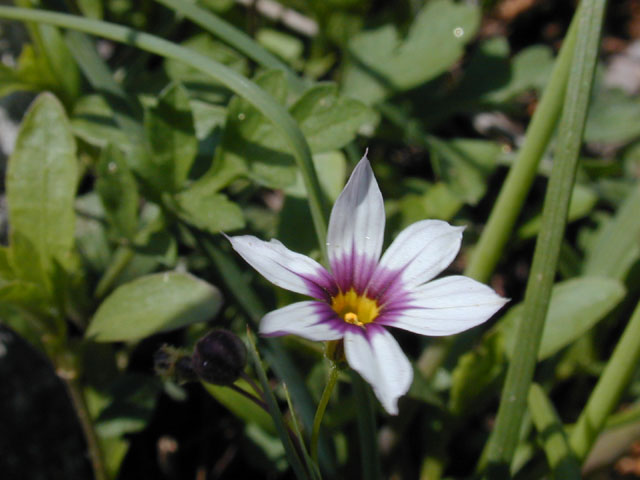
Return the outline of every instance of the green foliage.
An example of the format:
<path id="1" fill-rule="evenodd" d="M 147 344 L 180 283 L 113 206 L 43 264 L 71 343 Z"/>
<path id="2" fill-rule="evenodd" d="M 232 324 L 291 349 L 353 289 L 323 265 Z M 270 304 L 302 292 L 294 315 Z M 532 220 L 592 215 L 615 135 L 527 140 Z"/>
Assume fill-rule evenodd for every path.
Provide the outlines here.
<path id="1" fill-rule="evenodd" d="M 70 266 L 74 239 L 74 229 L 75 215 L 73 207 L 78 174 L 76 155 L 76 144 L 63 108 L 56 98 L 49 94 L 42 94 L 33 104 L 25 118 L 16 142 L 16 147 L 9 161 L 6 181 L 7 197 L 11 222 L 9 261 L 17 278 L 33 283 L 49 291 L 53 290 L 52 282 L 55 265 Z"/>
<path id="2" fill-rule="evenodd" d="M 214 317 L 220 307 L 222 298 L 218 290 L 211 285 L 190 275 L 176 272 L 166 272 L 141 277 L 118 288 L 103 302 L 95 314 L 85 336 L 96 341 L 104 342 L 111 341 L 136 340 L 155 333 L 176 329 L 193 323 L 206 321 Z"/>
<path id="3" fill-rule="evenodd" d="M 231 201 L 223 194 L 210 192 L 206 185 L 200 187 L 196 186 L 182 192 L 176 196 L 176 199 L 181 217 L 191 224 L 197 227 L 212 233 L 226 232 L 240 229 L 246 226 L 242 209 L 235 203 Z"/>
<path id="4" fill-rule="evenodd" d="M 581 337 L 598 322 L 604 319 L 609 312 L 621 301 L 625 294 L 625 288 L 621 283 L 615 280 L 601 277 L 580 277 L 558 283 L 554 286 L 542 336 L 541 345 L 538 351 L 538 360 L 544 360 Z M 511 308 L 500 324 L 500 330 L 504 333 L 506 347 L 510 355 L 514 355 L 515 329 L 518 322 L 522 321 L 523 305 L 518 305 Z"/>
<path id="5" fill-rule="evenodd" d="M 118 148 L 110 144 L 103 149 L 98 166 L 98 178 L 96 182 L 96 190 L 99 195 L 107 217 L 114 228 L 124 238 L 131 239 L 137 230 L 138 222 L 138 208 L 139 198 L 136 183 L 123 154 Z"/>
<path id="6" fill-rule="evenodd" d="M 267 412 L 250 400 L 241 394 L 233 390 L 212 384 L 204 383 L 203 384 L 207 392 L 239 418 L 248 424 L 255 424 L 265 432 L 273 436 L 276 435 L 275 427 L 272 419 Z M 239 380 L 236 385 L 246 391 L 252 392 L 249 384 L 245 381 Z"/>
<path id="7" fill-rule="evenodd" d="M 505 370 L 505 341 L 503 335 L 499 332 L 491 335 L 477 348 L 461 356 L 452 374 L 451 395 L 449 401 L 449 409 L 455 415 L 463 415 L 468 412 L 480 402 L 490 399 L 496 387 L 503 378 Z"/>
<path id="8" fill-rule="evenodd" d="M 621 402 L 638 404 L 639 382 L 631 377 L 639 356 L 637 299 L 640 274 L 638 98 L 604 82 L 611 62 L 599 64 L 587 116 L 585 52 L 596 53 L 594 25 L 576 48 L 576 25 L 562 39 L 562 48 L 521 26 L 538 19 L 536 8 L 509 22 L 491 13 L 492 4 L 444 0 L 388 3 L 366 0 L 286 1 L 278 20 L 266 20 L 261 1 L 250 9 L 232 0 L 159 0 L 155 2 L 84 0 L 67 3 L 75 15 L 58 14 L 65 2 L 19 0 L 24 10 L 0 5 L 0 17 L 24 20 L 29 37 L 12 67 L 0 63 L 0 97 L 23 89 L 39 94 L 24 116 L 5 179 L 9 226 L 8 245 L 0 248 L 0 320 L 47 356 L 74 398 L 98 480 L 131 475 L 156 431 L 175 432 L 178 450 L 150 468 L 150 475 L 188 476 L 183 467 L 195 447 L 210 452 L 214 475 L 224 476 L 230 471 L 266 476 L 282 475 L 290 466 L 297 478 L 385 477 L 390 474 L 458 477 L 482 473 L 486 459 L 509 464 L 514 477 L 574 476 L 605 421 Z M 299 338 L 267 339 L 251 347 L 252 366 L 235 385 L 256 397 L 254 402 L 234 389 L 206 384 L 183 386 L 147 373 L 159 341 L 175 343 L 187 371 L 192 344 L 212 326 L 243 334 L 269 311 L 299 300 L 297 295 L 275 290 L 239 261 L 222 233 L 272 238 L 323 263 L 327 215 L 351 170 L 366 149 L 385 199 L 387 243 L 412 222 L 436 218 L 466 227 L 462 252 L 448 269 L 489 283 L 502 295 L 523 301 L 496 315 L 494 323 L 454 338 L 420 338 L 399 330 L 393 333 L 412 363 L 415 378 L 396 419 L 385 416 L 364 380 L 339 372 L 321 429 L 314 427 L 314 412 L 326 379 L 322 345 Z M 572 81 L 561 130 L 557 127 L 572 66 L 583 69 L 582 81 Z M 488 430 L 506 432 L 508 438 L 487 454 Z M 489 430 L 502 389 L 502 407 L 518 406 Z M 530 268 L 535 237 L 545 263 Z M 170 423 L 175 408 L 189 417 L 183 426 Z M 318 438 L 318 462 L 307 452 L 311 438 Z M 577 426 L 567 434 L 564 422 L 578 418 Z M 518 367 L 503 388 L 509 365 Z M 565 24 L 563 18 L 535 29 Z M 571 181 L 577 154 L 577 183 Z M 529 415 L 520 423 L 528 397 Z M 544 15 L 559 15 L 555 6 Z M 525 314 L 525 302 L 536 308 Z M 193 394 L 203 387 L 210 395 Z"/>
<path id="9" fill-rule="evenodd" d="M 197 152 L 198 144 L 195 134 L 194 122 L 187 94 L 180 85 L 172 85 L 160 93 L 156 105 L 145 110 L 144 127 L 150 147 L 150 154 L 140 157 L 140 163 L 134 166 L 135 171 L 151 185 L 160 191 L 173 193 L 181 189 L 189 173 Z"/>
<path id="10" fill-rule="evenodd" d="M 445 72 L 462 55 L 465 44 L 472 39 L 479 24 L 479 10 L 471 5 L 459 4 L 449 0 L 437 0 L 428 3 L 415 18 L 405 39 L 401 39 L 396 27 L 389 24 L 374 30 L 360 33 L 350 41 L 348 51 L 352 58 L 345 76 L 344 93 L 371 105 L 383 99 L 392 92 L 411 89 Z"/>

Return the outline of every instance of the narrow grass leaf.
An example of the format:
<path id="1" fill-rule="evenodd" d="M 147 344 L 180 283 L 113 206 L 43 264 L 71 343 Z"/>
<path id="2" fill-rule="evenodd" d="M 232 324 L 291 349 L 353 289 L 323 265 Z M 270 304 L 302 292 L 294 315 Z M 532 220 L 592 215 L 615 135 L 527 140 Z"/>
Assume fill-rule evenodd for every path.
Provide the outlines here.
<path id="1" fill-rule="evenodd" d="M 566 480 L 581 480 L 580 464 L 569 446 L 567 434 L 554 409 L 553 405 L 540 385 L 533 383 L 529 389 L 528 404 L 533 422 L 542 441 L 546 457 L 555 478 Z"/>
<path id="2" fill-rule="evenodd" d="M 538 165 L 553 133 L 561 110 L 576 40 L 578 15 L 575 14 L 555 63 L 551 77 L 527 129 L 524 143 L 504 183 L 484 229 L 465 270 L 464 274 L 482 282 L 486 282 L 495 268 L 508 241 L 537 172 Z"/>
<path id="3" fill-rule="evenodd" d="M 622 395 L 629 384 L 640 360 L 640 301 L 636 307 L 613 353 L 586 404 L 571 433 L 570 442 L 572 449 L 580 459 L 585 459 L 597 437 L 604 427 L 609 416 L 618 404 Z"/>
<path id="4" fill-rule="evenodd" d="M 530 275 L 526 290 L 523 319 L 517 327 L 515 349 L 518 353 L 510 363 L 493 432 L 488 445 L 488 475 L 499 474 L 508 468 L 518 443 L 518 436 L 526 408 L 527 397 L 536 364 L 560 249 L 565 227 L 571 194 L 582 138 L 597 58 L 606 0 L 584 0 L 577 14 L 579 19 L 577 38 L 558 136 L 559 140 L 554 159 L 554 165 L 545 198 L 541 231 L 537 241 Z"/>
<path id="5" fill-rule="evenodd" d="M 292 442 L 287 431 L 282 414 L 274 396 L 270 386 L 259 356 L 252 333 L 248 330 L 249 348 L 249 354 L 261 385 L 265 396 L 265 400 L 279 436 L 284 447 L 289 463 L 293 470 L 297 478 L 301 480 L 310 478 L 306 471 Z"/>

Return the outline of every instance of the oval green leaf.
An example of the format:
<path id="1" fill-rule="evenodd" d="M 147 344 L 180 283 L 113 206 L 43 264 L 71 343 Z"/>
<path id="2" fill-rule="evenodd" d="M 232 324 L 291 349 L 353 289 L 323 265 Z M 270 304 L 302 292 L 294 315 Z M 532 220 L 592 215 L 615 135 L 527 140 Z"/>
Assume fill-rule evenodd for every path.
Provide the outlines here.
<path id="1" fill-rule="evenodd" d="M 545 322 L 541 343 L 538 353 L 538 360 L 546 359 L 564 347 L 576 340 L 602 319 L 621 301 L 625 294 L 625 289 L 621 282 L 613 279 L 598 277 L 579 277 L 556 284 L 553 288 L 549 308 Z M 516 326 L 523 314 L 523 304 L 519 304 L 510 310 L 499 327 L 505 334 L 507 352 L 512 354 L 515 342 Z"/>
<path id="2" fill-rule="evenodd" d="M 18 277 L 43 286 L 50 286 L 54 261 L 67 266 L 73 248 L 75 223 L 74 202 L 78 174 L 76 156 L 76 145 L 63 107 L 53 95 L 45 93 L 38 96 L 31 106 L 22 123 L 14 151 L 9 160 L 6 180 L 7 198 L 10 220 L 10 260 Z"/>
<path id="3" fill-rule="evenodd" d="M 100 342 L 136 340 L 160 332 L 176 329 L 190 324 L 210 320 L 218 311 L 222 302 L 222 296 L 217 288 L 189 274 L 176 272 L 165 272 L 142 277 L 118 287 L 101 305 L 94 316 L 87 332 L 86 336 Z"/>

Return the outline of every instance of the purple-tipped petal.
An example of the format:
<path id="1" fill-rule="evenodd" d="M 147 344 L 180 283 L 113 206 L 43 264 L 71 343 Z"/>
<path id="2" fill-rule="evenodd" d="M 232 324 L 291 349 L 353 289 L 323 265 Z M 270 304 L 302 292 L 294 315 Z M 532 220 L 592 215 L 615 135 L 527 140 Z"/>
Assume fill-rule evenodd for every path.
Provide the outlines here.
<path id="1" fill-rule="evenodd" d="M 401 272 L 398 278 L 405 285 L 409 287 L 419 285 L 429 281 L 444 270 L 454 259 L 460 248 L 464 227 L 454 227 L 443 221 L 437 220 L 425 220 L 414 223 L 401 232 L 386 251 L 380 261 L 379 271 Z"/>
<path id="2" fill-rule="evenodd" d="M 343 337 L 343 323 L 326 303 L 314 301 L 305 301 L 292 304 L 271 312 L 264 316 L 260 323 L 259 332 L 266 336 L 278 336 L 292 334 L 314 341 L 320 341 L 337 340 Z"/>
<path id="3" fill-rule="evenodd" d="M 236 236 L 234 237 L 227 237 L 236 251 L 255 269 L 269 281 L 285 289 L 320 299 L 328 299 L 337 292 L 335 283 L 329 273 L 315 260 L 287 249 L 283 244 L 276 240 L 265 242 L 253 236 Z"/>
<path id="4" fill-rule="evenodd" d="M 398 413 L 398 399 L 408 391 L 413 378 L 413 372 L 411 364 L 392 335 L 383 328 L 374 324 L 369 324 L 366 329 L 350 329 L 345 332 L 344 342 L 345 354 L 349 365 L 361 375 L 372 387 L 377 398 L 388 413 L 394 415 Z"/>
<path id="5" fill-rule="evenodd" d="M 399 328 L 423 335 L 434 336 L 443 336 L 458 333 L 483 323 L 493 316 L 508 300 L 498 295 L 489 287 L 467 277 L 461 276 L 450 276 L 430 282 L 413 290 L 409 300 L 404 307 L 383 313 L 375 322 Z"/>
<path id="6" fill-rule="evenodd" d="M 360 271 L 368 266 L 371 261 L 376 262 L 380 256 L 384 235 L 385 216 L 383 199 L 369 162 L 365 156 L 358 163 L 344 189 L 336 201 L 331 213 L 328 230 L 327 247 L 331 268 L 336 276 L 358 278 L 366 276 L 366 272 Z M 343 267 L 350 269 L 346 272 Z"/>

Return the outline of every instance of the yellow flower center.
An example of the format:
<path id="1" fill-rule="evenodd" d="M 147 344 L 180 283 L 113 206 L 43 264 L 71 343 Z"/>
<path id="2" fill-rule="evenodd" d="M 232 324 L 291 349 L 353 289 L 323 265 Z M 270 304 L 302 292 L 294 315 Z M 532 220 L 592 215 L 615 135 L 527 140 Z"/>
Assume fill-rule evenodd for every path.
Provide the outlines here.
<path id="1" fill-rule="evenodd" d="M 379 314 L 380 309 L 375 300 L 369 298 L 365 296 L 359 296 L 353 288 L 345 293 L 341 292 L 332 298 L 331 303 L 332 309 L 346 322 L 358 326 L 363 327 L 367 324 L 372 322 Z"/>

